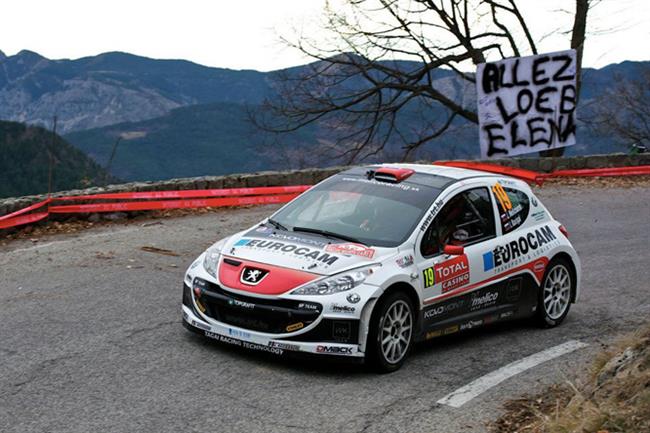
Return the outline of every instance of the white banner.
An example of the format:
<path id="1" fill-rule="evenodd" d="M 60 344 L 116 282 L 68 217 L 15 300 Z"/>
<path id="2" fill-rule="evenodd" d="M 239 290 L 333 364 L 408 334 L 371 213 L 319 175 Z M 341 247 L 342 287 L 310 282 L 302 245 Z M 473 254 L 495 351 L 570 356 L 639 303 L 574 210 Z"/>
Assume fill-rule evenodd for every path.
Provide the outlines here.
<path id="1" fill-rule="evenodd" d="M 498 158 L 574 145 L 576 141 L 575 113 L 577 97 L 576 86 L 576 50 L 558 52 L 526 57 L 510 58 L 498 62 L 478 64 L 476 79 L 478 94 L 478 106 L 480 145 L 482 158 Z"/>

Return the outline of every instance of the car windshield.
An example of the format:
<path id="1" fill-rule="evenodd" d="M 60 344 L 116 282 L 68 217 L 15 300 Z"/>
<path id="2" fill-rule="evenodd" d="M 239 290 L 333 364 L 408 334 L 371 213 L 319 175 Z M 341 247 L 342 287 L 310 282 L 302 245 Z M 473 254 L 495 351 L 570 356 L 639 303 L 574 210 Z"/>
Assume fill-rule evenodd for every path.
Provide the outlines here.
<path id="1" fill-rule="evenodd" d="M 370 180 L 363 176 L 351 175 L 343 173 L 331 178 L 306 192 L 271 217 L 270 224 L 282 226 L 288 230 L 318 233 L 327 237 L 359 242 L 368 245 L 384 247 L 396 247 L 405 241 L 440 192 L 440 188 L 421 182 L 412 182 L 390 183 Z M 434 176 L 424 175 L 431 179 L 447 179 Z"/>

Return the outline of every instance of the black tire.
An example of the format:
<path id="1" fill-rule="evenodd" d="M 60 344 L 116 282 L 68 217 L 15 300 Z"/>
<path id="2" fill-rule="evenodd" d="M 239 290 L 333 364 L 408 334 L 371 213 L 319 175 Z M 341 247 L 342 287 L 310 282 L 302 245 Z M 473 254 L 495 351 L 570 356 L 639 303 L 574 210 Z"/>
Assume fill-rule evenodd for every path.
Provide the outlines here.
<path id="1" fill-rule="evenodd" d="M 537 309 L 535 318 L 538 325 L 544 328 L 551 328 L 560 325 L 569 313 L 572 301 L 575 297 L 576 281 L 576 276 L 573 267 L 569 261 L 563 258 L 555 258 L 549 264 L 543 278 L 538 295 Z M 568 292 L 565 292 L 564 284 L 560 287 L 554 287 L 549 291 L 549 285 L 554 286 L 553 281 L 557 280 L 557 276 L 563 274 L 568 278 Z M 566 304 L 563 302 L 558 306 L 559 300 L 565 300 Z M 549 300 L 549 296 L 554 299 Z"/>
<path id="2" fill-rule="evenodd" d="M 396 371 L 402 366 L 412 349 L 416 324 L 415 310 L 410 299 L 404 292 L 398 291 L 394 291 L 389 293 L 380 299 L 374 309 L 371 319 L 368 338 L 366 360 L 378 373 L 388 373 Z M 398 359 L 389 360 L 382 346 L 382 325 L 387 321 L 392 321 L 392 318 L 398 317 L 393 314 L 387 317 L 390 313 L 395 313 L 398 311 L 407 311 L 410 332 L 408 332 L 408 338 L 403 336 L 406 334 L 406 323 L 402 326 L 395 324 L 391 327 L 391 334 L 395 335 L 393 344 L 399 344 L 395 350 L 395 359 L 400 355 Z M 400 335 L 407 339 L 406 345 L 399 337 Z"/>

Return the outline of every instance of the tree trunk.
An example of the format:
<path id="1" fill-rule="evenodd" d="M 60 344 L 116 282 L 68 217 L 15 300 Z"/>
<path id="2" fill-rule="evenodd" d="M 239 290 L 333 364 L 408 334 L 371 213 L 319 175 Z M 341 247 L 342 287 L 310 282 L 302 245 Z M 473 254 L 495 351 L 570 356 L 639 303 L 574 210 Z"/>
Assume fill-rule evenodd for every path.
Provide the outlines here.
<path id="1" fill-rule="evenodd" d="M 571 48 L 576 50 L 576 105 L 578 104 L 581 86 L 581 75 L 583 51 L 586 32 L 587 16 L 589 5 L 589 0 L 576 0 L 576 11 L 574 17 L 574 23 L 572 31 Z M 565 147 L 550 149 L 546 151 L 542 151 L 538 154 L 542 157 L 559 157 L 564 155 Z"/>

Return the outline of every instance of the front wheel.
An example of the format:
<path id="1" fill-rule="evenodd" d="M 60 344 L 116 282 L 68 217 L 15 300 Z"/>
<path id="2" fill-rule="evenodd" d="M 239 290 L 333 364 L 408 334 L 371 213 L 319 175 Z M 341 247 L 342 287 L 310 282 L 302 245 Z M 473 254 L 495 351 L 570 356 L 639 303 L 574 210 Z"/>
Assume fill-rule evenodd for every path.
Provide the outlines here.
<path id="1" fill-rule="evenodd" d="M 570 264 L 564 259 L 559 258 L 552 260 L 548 267 L 544 277 L 539 295 L 537 311 L 538 310 L 537 318 L 540 325 L 544 327 L 553 327 L 559 325 L 565 318 L 569 311 L 571 302 L 575 289 L 575 285 L 574 276 L 571 270 Z"/>
<path id="2" fill-rule="evenodd" d="M 408 296 L 402 292 L 393 292 L 381 300 L 372 316 L 368 345 L 368 359 L 379 372 L 384 373 L 395 371 L 401 367 L 411 349 L 415 324 L 414 309 Z"/>

